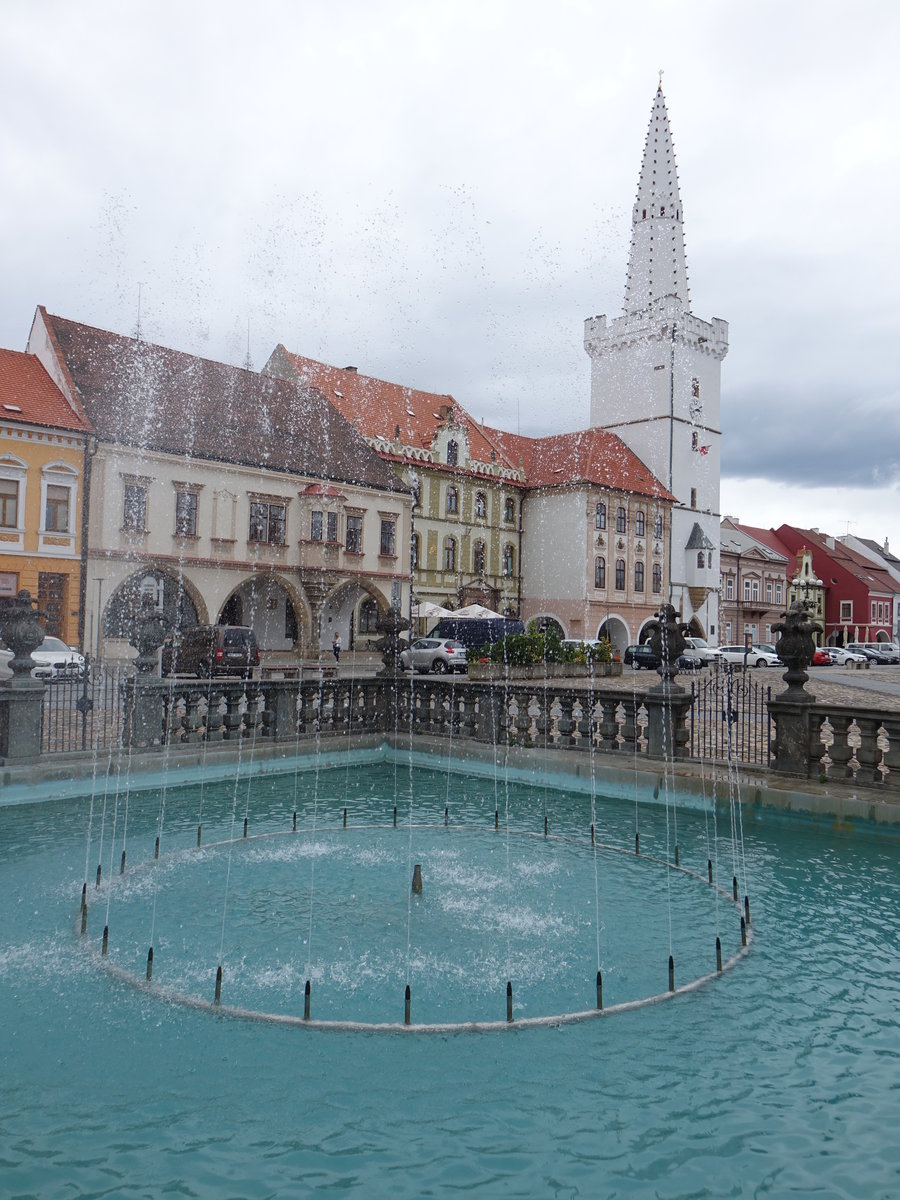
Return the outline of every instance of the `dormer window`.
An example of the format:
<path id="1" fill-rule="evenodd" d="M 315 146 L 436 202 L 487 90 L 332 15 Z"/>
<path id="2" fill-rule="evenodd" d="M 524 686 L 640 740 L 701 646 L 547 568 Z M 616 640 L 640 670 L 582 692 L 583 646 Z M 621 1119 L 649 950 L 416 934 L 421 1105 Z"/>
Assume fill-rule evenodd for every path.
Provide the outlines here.
<path id="1" fill-rule="evenodd" d="M 449 440 L 447 446 L 447 465 L 454 466 L 458 465 L 458 443 L 454 440 Z"/>

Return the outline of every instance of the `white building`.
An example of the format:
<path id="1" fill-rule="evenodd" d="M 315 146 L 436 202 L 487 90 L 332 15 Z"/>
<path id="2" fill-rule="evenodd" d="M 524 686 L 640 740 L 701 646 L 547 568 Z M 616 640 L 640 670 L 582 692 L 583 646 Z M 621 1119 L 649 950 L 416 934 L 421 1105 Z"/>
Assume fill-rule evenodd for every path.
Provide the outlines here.
<path id="1" fill-rule="evenodd" d="M 637 455 L 676 498 L 670 529 L 668 596 L 699 635 L 718 640 L 720 425 L 720 366 L 728 350 L 728 325 L 723 319 L 703 320 L 691 314 L 683 230 L 683 218 L 673 144 L 661 86 L 655 96 L 633 212 L 632 234 L 623 315 L 610 321 L 603 315 L 586 320 L 584 346 L 592 361 L 591 424 L 614 432 Z"/>

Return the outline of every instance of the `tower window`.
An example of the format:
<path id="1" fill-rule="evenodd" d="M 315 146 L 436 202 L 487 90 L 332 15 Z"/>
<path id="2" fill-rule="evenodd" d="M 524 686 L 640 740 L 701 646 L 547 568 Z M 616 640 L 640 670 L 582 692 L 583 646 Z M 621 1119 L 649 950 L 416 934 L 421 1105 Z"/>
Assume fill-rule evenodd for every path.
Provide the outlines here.
<path id="1" fill-rule="evenodd" d="M 454 440 L 449 440 L 447 446 L 447 464 L 453 466 L 457 465 L 458 461 L 458 443 Z"/>
<path id="2" fill-rule="evenodd" d="M 691 488 L 690 493 L 690 507 L 695 510 L 697 506 L 697 492 L 696 488 Z"/>

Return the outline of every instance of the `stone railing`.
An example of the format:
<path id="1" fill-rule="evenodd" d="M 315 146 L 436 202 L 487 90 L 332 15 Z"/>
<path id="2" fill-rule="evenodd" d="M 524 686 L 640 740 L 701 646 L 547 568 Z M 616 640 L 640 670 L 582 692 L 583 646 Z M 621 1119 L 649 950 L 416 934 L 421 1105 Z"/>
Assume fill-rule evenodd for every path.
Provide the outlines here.
<path id="1" fill-rule="evenodd" d="M 460 683 L 451 678 L 381 680 L 237 681 L 209 682 L 135 677 L 126 684 L 125 744 L 134 748 L 247 739 L 269 742 L 283 742 L 313 736 L 384 733 L 462 737 L 495 744 L 647 755 L 651 758 L 684 757 L 687 740 L 686 716 L 690 705 L 690 694 L 589 690 L 560 686 L 537 689 L 531 684 L 498 684 Z"/>
<path id="2" fill-rule="evenodd" d="M 776 727 L 773 769 L 781 774 L 827 782 L 841 782 L 887 788 L 900 787 L 900 713 L 825 704 L 794 704 L 774 699 L 768 705 Z"/>

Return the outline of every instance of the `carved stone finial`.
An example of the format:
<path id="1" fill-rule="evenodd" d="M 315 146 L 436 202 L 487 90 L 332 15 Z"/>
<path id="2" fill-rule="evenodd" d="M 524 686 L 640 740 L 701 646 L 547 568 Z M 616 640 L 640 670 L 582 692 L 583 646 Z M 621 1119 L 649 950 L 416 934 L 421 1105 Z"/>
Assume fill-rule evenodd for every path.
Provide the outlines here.
<path id="1" fill-rule="evenodd" d="M 138 650 L 136 665 L 137 671 L 142 674 L 152 674 L 157 664 L 157 653 L 166 635 L 169 631 L 168 624 L 163 614 L 159 612 L 152 597 L 148 594 L 144 594 L 133 627 L 133 632 L 128 642 Z"/>
<path id="2" fill-rule="evenodd" d="M 402 616 L 399 609 L 392 607 L 376 619 L 376 630 L 383 635 L 376 643 L 376 648 L 382 652 L 382 664 L 377 673 L 379 677 L 395 677 L 399 669 L 400 633 L 410 627 L 410 621 Z"/>
<path id="3" fill-rule="evenodd" d="M 659 660 L 658 673 L 661 677 L 663 687 L 670 687 L 678 672 L 677 661 L 686 649 L 684 634 L 690 626 L 679 619 L 680 615 L 672 604 L 663 604 L 654 619 L 647 623 L 644 631 L 650 634 L 646 639 Z"/>
<path id="4" fill-rule="evenodd" d="M 39 618 L 47 615 L 37 610 L 35 601 L 27 589 L 21 589 L 13 599 L 8 599 L 0 608 L 0 634 L 9 649 L 13 650 L 13 657 L 9 664 L 15 678 L 29 675 L 36 664 L 30 653 L 43 642 L 45 633 L 39 622 Z"/>
<path id="5" fill-rule="evenodd" d="M 776 698 L 797 703 L 813 703 L 815 698 L 803 686 L 809 680 L 805 668 L 811 664 L 815 651 L 814 633 L 823 631 L 821 624 L 810 619 L 806 606 L 802 600 L 796 600 L 790 606 L 789 610 L 783 614 L 784 620 L 773 625 L 773 632 L 782 634 L 776 644 L 776 652 L 788 668 L 782 677 L 789 687 Z"/>

